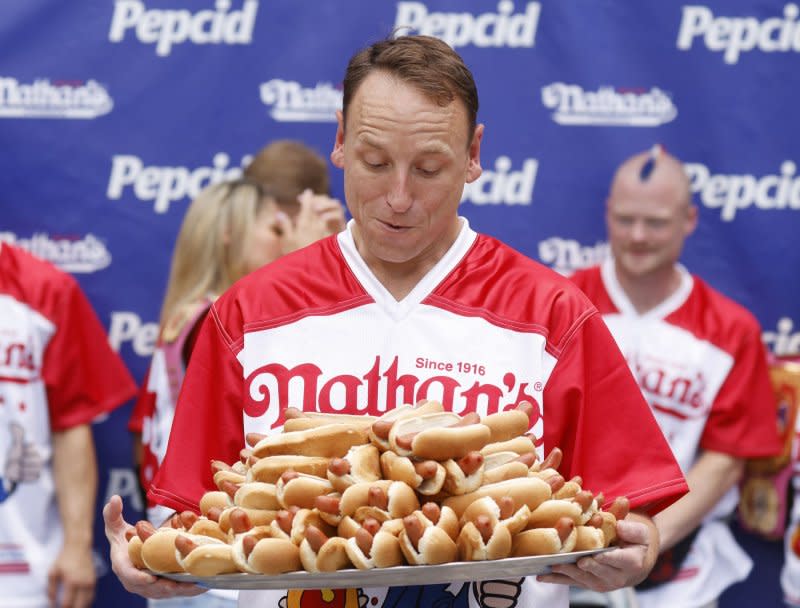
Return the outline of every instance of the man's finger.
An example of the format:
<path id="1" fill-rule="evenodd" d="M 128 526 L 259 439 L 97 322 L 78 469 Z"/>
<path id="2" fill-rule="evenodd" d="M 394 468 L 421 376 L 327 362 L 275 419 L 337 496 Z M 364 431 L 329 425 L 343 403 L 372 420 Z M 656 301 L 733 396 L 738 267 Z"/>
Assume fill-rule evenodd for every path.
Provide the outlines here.
<path id="1" fill-rule="evenodd" d="M 48 574 L 47 587 L 47 594 L 50 605 L 55 607 L 60 577 L 60 573 L 56 568 L 52 568 Z"/>
<path id="2" fill-rule="evenodd" d="M 123 536 L 126 531 L 130 526 L 123 518 L 123 508 L 122 499 L 117 495 L 113 495 L 103 509 L 103 515 L 105 526 L 106 535 L 110 543 L 114 540 L 114 537 Z"/>
<path id="3" fill-rule="evenodd" d="M 640 522 L 624 520 L 617 521 L 617 534 L 621 542 L 629 544 L 645 545 L 649 544 L 650 538 L 650 531 L 647 525 Z"/>

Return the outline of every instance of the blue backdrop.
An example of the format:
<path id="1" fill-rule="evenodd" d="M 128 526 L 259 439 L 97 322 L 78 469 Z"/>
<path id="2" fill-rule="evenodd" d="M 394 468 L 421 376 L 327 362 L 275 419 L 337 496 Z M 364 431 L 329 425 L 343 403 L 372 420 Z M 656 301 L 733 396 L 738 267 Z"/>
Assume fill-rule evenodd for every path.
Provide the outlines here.
<path id="1" fill-rule="evenodd" d="M 480 94 L 479 120 L 487 125 L 483 146 L 484 177 L 465 190 L 462 211 L 476 229 L 493 235 L 563 273 L 598 261 L 607 253 L 602 209 L 612 171 L 622 159 L 659 141 L 687 164 L 701 223 L 684 252 L 685 265 L 754 312 L 764 328 L 764 341 L 775 354 L 800 353 L 800 283 L 798 142 L 800 117 L 795 110 L 800 32 L 798 5 L 770 0 L 710 0 L 692 5 L 654 0 L 623 0 L 373 2 L 353 0 L 325 3 L 306 0 L 132 0 L 67 2 L 29 0 L 0 2 L 0 238 L 19 243 L 76 275 L 109 331 L 110 340 L 140 381 L 156 338 L 156 323 L 174 237 L 189 200 L 205 185 L 239 173 L 248 157 L 273 138 L 299 138 L 327 156 L 332 146 L 345 62 L 355 50 L 396 29 L 442 37 L 459 51 L 475 74 Z M 124 495 L 129 520 L 140 516 L 127 431 L 130 404 L 95 426 L 101 472 L 98 507 L 114 492 Z M 757 557 L 756 573 L 725 596 L 724 606 L 779 605 L 780 544 L 742 539 Z M 142 600 L 126 595 L 107 566 L 107 546 L 98 520 L 96 541 L 100 578 L 97 606 L 140 606 Z M 341 176 L 332 166 L 334 195 L 342 196 Z"/>

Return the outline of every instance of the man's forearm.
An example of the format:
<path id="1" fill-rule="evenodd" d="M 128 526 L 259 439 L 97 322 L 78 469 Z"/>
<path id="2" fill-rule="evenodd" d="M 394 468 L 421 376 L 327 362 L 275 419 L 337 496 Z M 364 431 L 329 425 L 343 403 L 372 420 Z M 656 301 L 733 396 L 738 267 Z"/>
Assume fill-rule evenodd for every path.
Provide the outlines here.
<path id="1" fill-rule="evenodd" d="M 91 548 L 92 543 L 92 534 L 93 514 L 97 488 L 97 473 L 94 443 L 90 426 L 86 424 L 53 434 L 53 468 L 57 500 L 64 531 L 64 545 Z"/>
<path id="2" fill-rule="evenodd" d="M 705 451 L 685 476 L 691 492 L 654 517 L 661 537 L 661 552 L 674 546 L 700 525 L 702 521 L 729 489 L 740 480 L 744 467 L 744 461 L 722 453 Z"/>

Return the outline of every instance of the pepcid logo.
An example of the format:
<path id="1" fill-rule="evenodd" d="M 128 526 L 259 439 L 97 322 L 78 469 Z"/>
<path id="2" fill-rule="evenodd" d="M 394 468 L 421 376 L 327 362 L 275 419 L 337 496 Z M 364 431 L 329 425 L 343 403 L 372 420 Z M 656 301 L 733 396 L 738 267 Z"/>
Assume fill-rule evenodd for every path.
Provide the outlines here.
<path id="1" fill-rule="evenodd" d="M 113 101 L 105 88 L 94 80 L 82 81 L 38 79 L 31 83 L 20 83 L 17 79 L 9 77 L 0 77 L 0 118 L 43 118 L 92 119 L 110 112 L 113 107 Z"/>
<path id="2" fill-rule="evenodd" d="M 765 53 L 778 52 L 800 51 L 800 25 L 797 21 L 800 10 L 796 4 L 789 3 L 784 6 L 783 16 L 769 17 L 761 21 L 752 16 L 738 17 L 716 17 L 708 7 L 700 5 L 684 6 L 677 41 L 677 48 L 684 51 L 690 50 L 695 39 L 701 37 L 704 45 L 710 51 L 723 53 L 724 63 L 736 65 L 742 53 L 757 49 Z"/>
<path id="3" fill-rule="evenodd" d="M 91 273 L 106 268 L 111 264 L 112 258 L 110 253 L 103 242 L 97 237 L 90 233 L 82 237 L 51 235 L 45 232 L 35 233 L 29 238 L 21 237 L 11 232 L 0 232 L 0 240 L 18 246 L 43 259 L 49 261 L 63 270 L 72 273 Z"/>
<path id="4" fill-rule="evenodd" d="M 762 334 L 762 340 L 775 356 L 781 356 L 800 355 L 800 331 L 796 331 L 794 321 L 789 317 L 783 317 L 778 320 L 775 331 L 764 331 Z"/>
<path id="5" fill-rule="evenodd" d="M 260 85 L 260 99 L 270 109 L 269 113 L 272 118 L 279 122 L 336 122 L 336 111 L 342 108 L 343 92 L 329 83 L 319 83 L 313 88 L 303 87 L 299 82 L 277 79 L 273 79 Z"/>
<path id="6" fill-rule="evenodd" d="M 231 0 L 216 0 L 213 10 L 201 10 L 195 13 L 185 9 L 146 9 L 144 3 L 138 0 L 116 0 L 108 36 L 110 41 L 115 43 L 122 42 L 129 30 L 141 44 L 154 44 L 157 56 L 165 57 L 171 53 L 173 45 L 189 42 L 200 45 L 205 44 L 250 44 L 258 7 L 258 0 L 243 0 L 240 10 L 231 10 Z"/>
<path id="7" fill-rule="evenodd" d="M 780 165 L 779 173 L 757 177 L 751 174 L 729 175 L 722 174 L 712 175 L 708 167 L 699 163 L 686 163 L 684 166 L 690 179 L 692 192 L 697 193 L 702 204 L 707 208 L 719 210 L 722 221 L 733 221 L 739 211 L 755 205 L 760 210 L 774 210 L 783 209 L 800 210 L 800 178 L 795 176 L 797 167 L 795 162 L 787 160 Z"/>
<path id="8" fill-rule="evenodd" d="M 670 97 L 667 93 L 656 87 L 647 90 L 635 88 L 629 89 L 604 86 L 594 91 L 586 91 L 580 85 L 557 82 L 543 87 L 541 91 L 542 102 L 545 107 L 553 110 L 552 117 L 556 123 L 567 126 L 613 126 L 654 127 L 670 122 L 677 116 L 677 110 Z"/>
<path id="9" fill-rule="evenodd" d="M 600 241 L 593 245 L 583 245 L 576 240 L 554 236 L 539 242 L 538 247 L 538 256 L 540 261 L 562 275 L 568 276 L 578 270 L 600 264 L 610 256 L 610 247 L 608 243 Z"/>
<path id="10" fill-rule="evenodd" d="M 538 2 L 528 2 L 523 12 L 515 13 L 514 3 L 509 0 L 501 0 L 498 4 L 496 13 L 488 12 L 475 15 L 465 12 L 430 12 L 423 2 L 398 2 L 395 23 L 395 28 L 399 35 L 418 34 L 433 36 L 441 39 L 454 48 L 472 45 L 479 47 L 534 47 L 541 6 Z"/>
<path id="11" fill-rule="evenodd" d="M 135 354 L 142 357 L 151 357 L 155 349 L 159 331 L 159 326 L 157 322 L 143 322 L 141 318 L 137 313 L 130 311 L 116 311 L 111 313 L 111 321 L 108 333 L 108 341 L 114 351 L 119 352 L 124 345 L 129 343 Z"/>
<path id="12" fill-rule="evenodd" d="M 538 160 L 531 158 L 525 159 L 520 169 L 512 170 L 512 160 L 506 156 L 499 156 L 494 163 L 494 170 L 484 170 L 478 180 L 465 185 L 461 201 L 479 205 L 491 204 L 520 205 L 531 205 L 536 178 L 538 170 Z"/>
<path id="13" fill-rule="evenodd" d="M 155 213 L 165 213 L 172 202 L 187 198 L 192 199 L 204 188 L 211 184 L 240 177 L 242 173 L 242 167 L 247 165 L 251 159 L 249 155 L 242 158 L 241 166 L 229 167 L 230 158 L 227 154 L 219 152 L 213 158 L 211 166 L 203 166 L 192 169 L 180 166 L 145 166 L 141 158 L 133 155 L 115 155 L 112 159 L 112 167 L 107 189 L 107 197 L 112 200 L 119 200 L 128 187 L 134 196 L 141 201 L 153 201 Z"/>

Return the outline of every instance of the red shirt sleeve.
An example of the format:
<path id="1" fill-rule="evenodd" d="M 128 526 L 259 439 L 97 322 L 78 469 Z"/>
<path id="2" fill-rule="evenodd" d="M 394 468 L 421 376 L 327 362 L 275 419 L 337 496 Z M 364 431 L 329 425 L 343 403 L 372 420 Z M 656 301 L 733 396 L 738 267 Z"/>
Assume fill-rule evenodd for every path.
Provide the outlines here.
<path id="1" fill-rule="evenodd" d="M 733 354 L 734 363 L 715 400 L 701 438 L 700 444 L 703 449 L 724 453 L 743 458 L 773 456 L 781 453 L 783 446 L 778 430 L 776 397 L 770 380 L 765 349 L 760 338 L 760 330 L 757 325 L 749 325 Z"/>
<path id="2" fill-rule="evenodd" d="M 238 460 L 240 450 L 245 447 L 243 427 L 243 392 L 244 384 L 242 368 L 235 355 L 242 345 L 233 342 L 218 316 L 213 305 L 200 330 L 179 396 L 165 457 L 148 493 L 149 498 L 155 502 L 182 511 L 187 509 L 197 511 L 199 500 L 206 491 L 215 489 L 211 467 L 211 460 L 220 460 L 229 464 Z"/>
<path id="3" fill-rule="evenodd" d="M 48 397 L 48 403 L 52 430 L 57 431 L 87 423 L 99 415 L 112 410 L 121 405 L 136 394 L 136 386 L 125 365 L 108 344 L 106 333 L 90 304 L 75 281 L 69 275 L 65 275 L 63 288 L 58 296 L 59 301 L 53 310 L 53 320 L 56 330 L 44 353 L 43 375 Z"/>
<path id="4" fill-rule="evenodd" d="M 152 415 L 155 410 L 156 394 L 148 390 L 148 384 L 150 372 L 150 367 L 149 367 L 140 386 L 137 398 L 128 423 L 128 430 L 133 433 L 137 433 L 141 434 L 143 430 L 144 419 Z"/>
<path id="5" fill-rule="evenodd" d="M 567 478 L 580 474 L 584 481 L 584 487 L 595 493 L 603 492 L 607 507 L 617 496 L 627 496 L 632 508 L 644 508 L 652 515 L 666 507 L 688 491 L 688 487 L 670 448 L 612 336 L 598 314 L 593 314 L 576 330 L 563 349 L 544 391 L 544 447 L 546 455 L 553 447 L 560 447 L 565 454 L 559 471 Z"/>

